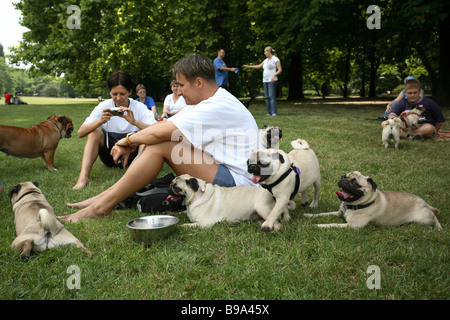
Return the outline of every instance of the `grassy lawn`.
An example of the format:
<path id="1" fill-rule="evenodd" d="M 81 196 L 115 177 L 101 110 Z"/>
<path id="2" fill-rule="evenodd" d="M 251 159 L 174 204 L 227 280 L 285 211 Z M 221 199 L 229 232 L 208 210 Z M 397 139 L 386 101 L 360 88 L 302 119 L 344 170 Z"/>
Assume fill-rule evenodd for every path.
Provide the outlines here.
<path id="1" fill-rule="evenodd" d="M 383 113 L 386 103 L 378 101 L 321 99 L 296 103 L 280 101 L 278 117 L 267 117 L 264 102 L 251 104 L 250 109 L 260 127 L 265 124 L 278 125 L 284 130 L 280 148 L 290 152 L 290 141 L 297 138 L 305 138 L 317 154 L 321 166 L 322 184 L 319 208 L 300 207 L 300 197 L 296 196 L 297 208 L 291 215 L 292 219 L 277 233 L 263 233 L 256 222 L 245 222 L 232 228 L 223 222 L 209 229 L 181 228 L 169 239 L 144 247 L 132 241 L 125 224 L 128 220 L 141 216 L 135 210 L 115 211 L 105 219 L 88 220 L 66 225 L 67 229 L 80 239 L 93 253 L 92 259 L 75 248 L 59 248 L 33 254 L 27 264 L 9 247 L 15 236 L 13 211 L 7 194 L 12 185 L 25 181 L 37 181 L 56 213 L 62 215 L 73 213 L 65 204 L 82 200 L 97 194 L 112 185 L 124 172 L 119 169 L 109 169 L 97 160 L 92 171 L 92 182 L 83 190 L 71 191 L 78 177 L 85 140 L 74 137 L 60 141 L 55 160 L 56 172 L 47 171 L 40 159 L 19 159 L 0 154 L 0 178 L 6 190 L 0 194 L 0 299 L 224 299 L 274 299 L 279 300 L 318 299 L 434 299 L 449 300 L 449 238 L 450 190 L 449 142 L 427 141 L 401 141 L 398 151 L 382 148 L 380 122 L 371 121 Z M 360 230 L 318 229 L 314 223 L 340 222 L 339 218 L 332 217 L 310 220 L 302 217 L 302 213 L 311 212 L 315 213 L 338 210 L 339 202 L 335 194 L 339 178 L 354 169 L 371 176 L 381 190 L 398 190 L 418 195 L 440 210 L 441 231 L 414 224 L 397 227 L 369 226 Z M 0 106 L 0 124 L 27 127 L 43 121 L 50 115 L 63 114 L 72 118 L 76 131 L 96 104 L 96 100 L 32 98 L 26 106 Z M 368 289 L 369 266 L 379 266 L 381 289 Z M 81 272 L 80 289 L 70 289 L 67 285 L 73 272 L 67 271 L 70 266 L 77 266 Z M 175 213 L 184 223 L 189 221 L 184 213 Z M 444 115 L 450 121 L 450 109 L 444 108 Z M 450 130 L 448 122 L 442 130 Z M 165 167 L 163 174 L 170 171 Z"/>

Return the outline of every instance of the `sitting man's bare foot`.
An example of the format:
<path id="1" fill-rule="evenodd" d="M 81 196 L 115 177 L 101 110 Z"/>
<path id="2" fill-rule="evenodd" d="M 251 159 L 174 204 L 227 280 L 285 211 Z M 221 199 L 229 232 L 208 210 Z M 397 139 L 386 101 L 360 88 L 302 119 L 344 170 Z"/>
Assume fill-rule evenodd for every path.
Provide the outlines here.
<path id="1" fill-rule="evenodd" d="M 73 222 L 75 223 L 81 220 L 91 218 L 102 218 L 110 214 L 108 213 L 110 212 L 105 212 L 100 214 L 95 212 L 94 208 L 91 206 L 89 206 L 73 214 L 68 215 L 64 216 L 58 216 L 58 220 L 65 222 Z"/>
<path id="2" fill-rule="evenodd" d="M 72 189 L 75 190 L 84 188 L 90 181 L 90 179 L 88 178 L 79 178 L 76 184 Z"/>
<path id="3" fill-rule="evenodd" d="M 93 201 L 90 200 L 92 199 L 88 199 L 83 201 L 75 203 L 67 203 L 66 205 L 70 208 L 77 208 L 79 209 L 84 208 L 90 205 Z"/>

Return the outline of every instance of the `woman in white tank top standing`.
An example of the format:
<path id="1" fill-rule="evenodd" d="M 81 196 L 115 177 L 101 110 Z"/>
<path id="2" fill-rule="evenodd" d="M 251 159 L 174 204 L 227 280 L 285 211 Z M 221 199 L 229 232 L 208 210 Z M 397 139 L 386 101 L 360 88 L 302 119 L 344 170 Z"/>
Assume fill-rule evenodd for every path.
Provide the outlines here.
<path id="1" fill-rule="evenodd" d="M 248 68 L 255 69 L 263 68 L 263 82 L 264 92 L 267 109 L 267 115 L 277 116 L 277 108 L 276 93 L 278 82 L 278 76 L 282 71 L 281 63 L 279 58 L 275 55 L 275 51 L 271 46 L 267 46 L 264 51 L 266 58 L 261 64 L 257 65 L 243 65 L 244 68 Z"/>

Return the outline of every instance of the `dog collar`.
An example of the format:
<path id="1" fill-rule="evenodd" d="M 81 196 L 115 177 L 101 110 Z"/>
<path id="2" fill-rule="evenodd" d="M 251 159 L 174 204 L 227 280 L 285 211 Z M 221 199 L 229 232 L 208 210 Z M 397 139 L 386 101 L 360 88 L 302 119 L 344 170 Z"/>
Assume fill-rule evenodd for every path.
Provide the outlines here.
<path id="1" fill-rule="evenodd" d="M 201 189 L 201 193 L 199 193 L 187 204 L 186 205 L 186 206 L 190 206 L 191 205 L 197 200 L 198 200 L 199 197 L 205 192 L 206 188 L 206 185 L 207 184 L 203 185 Z"/>
<path id="2" fill-rule="evenodd" d="M 60 134 L 60 137 L 62 133 L 61 133 L 60 129 L 56 123 L 50 120 L 46 120 L 48 121 L 54 125 Z"/>
<path id="3" fill-rule="evenodd" d="M 296 175 L 295 187 L 293 192 L 290 197 L 290 201 L 296 195 L 299 189 L 300 183 L 300 173 L 301 175 L 300 169 L 292 164 L 289 168 L 278 180 L 273 183 L 269 185 L 262 184 L 261 186 L 266 189 L 273 195 L 272 188 L 279 184 L 281 182 L 293 171 Z"/>
<path id="4" fill-rule="evenodd" d="M 41 193 L 35 190 L 33 190 L 28 192 L 27 192 L 20 197 L 16 202 L 16 203 L 20 201 L 21 199 L 30 194 L 35 193 L 39 194 Z"/>
<path id="5" fill-rule="evenodd" d="M 363 209 L 368 207 L 375 203 L 375 200 L 373 200 L 373 201 L 366 204 L 360 205 L 350 205 L 346 204 L 346 206 L 348 209 L 355 210 Z"/>

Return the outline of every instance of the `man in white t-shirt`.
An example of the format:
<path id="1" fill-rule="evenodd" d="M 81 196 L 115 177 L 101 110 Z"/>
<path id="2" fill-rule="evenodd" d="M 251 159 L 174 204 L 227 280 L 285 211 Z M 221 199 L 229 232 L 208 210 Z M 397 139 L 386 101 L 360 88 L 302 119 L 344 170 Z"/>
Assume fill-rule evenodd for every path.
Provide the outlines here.
<path id="1" fill-rule="evenodd" d="M 83 209 L 71 215 L 60 217 L 61 220 L 75 222 L 85 218 L 102 217 L 109 214 L 118 203 L 145 186 L 158 175 L 164 163 L 168 164 L 177 175 L 188 174 L 211 183 L 226 187 L 238 185 L 254 185 L 247 171 L 247 160 L 251 151 L 258 146 L 258 127 L 252 115 L 237 99 L 224 89 L 219 89 L 216 82 L 213 64 L 208 58 L 198 55 L 191 55 L 178 61 L 173 68 L 173 73 L 182 88 L 182 94 L 188 106 L 178 114 L 166 121 L 159 122 L 117 142 L 111 153 L 115 161 L 122 157 L 126 164 L 130 152 L 138 145 L 146 144 L 145 148 L 117 183 L 99 195 L 84 201 L 69 206 Z"/>
<path id="2" fill-rule="evenodd" d="M 136 132 L 149 126 L 156 123 L 152 112 L 142 103 L 129 98 L 131 94 L 133 85 L 129 74 L 124 71 L 118 71 L 110 76 L 108 80 L 108 86 L 112 99 L 104 101 L 97 105 L 78 130 L 78 137 L 81 138 L 87 136 L 87 139 L 83 154 L 81 169 L 78 180 L 73 189 L 79 189 L 85 187 L 90 180 L 90 172 L 94 163 L 98 156 L 105 165 L 110 167 L 117 166 L 110 154 L 111 150 L 117 141 L 125 137 L 127 134 Z M 110 113 L 110 109 L 115 107 L 121 108 L 123 115 L 114 116 Z M 128 162 L 133 161 L 137 154 L 137 150 L 130 155 Z M 119 164 L 120 167 L 124 167 L 124 164 Z"/>

